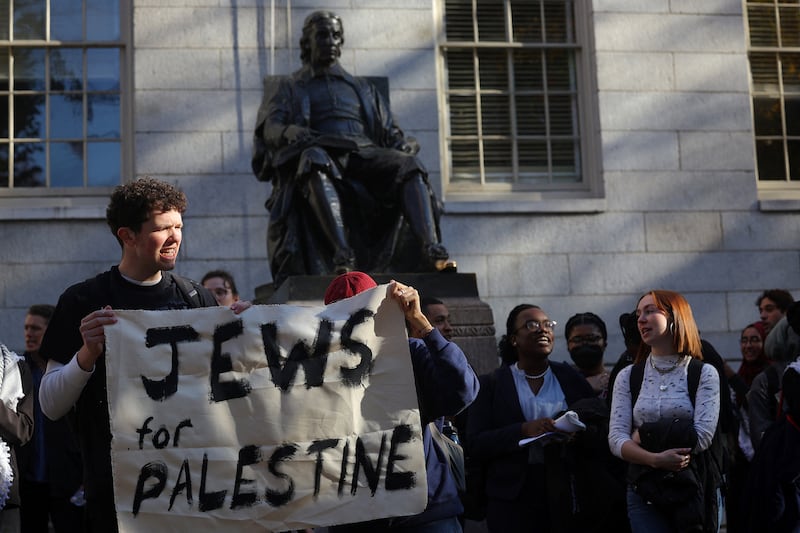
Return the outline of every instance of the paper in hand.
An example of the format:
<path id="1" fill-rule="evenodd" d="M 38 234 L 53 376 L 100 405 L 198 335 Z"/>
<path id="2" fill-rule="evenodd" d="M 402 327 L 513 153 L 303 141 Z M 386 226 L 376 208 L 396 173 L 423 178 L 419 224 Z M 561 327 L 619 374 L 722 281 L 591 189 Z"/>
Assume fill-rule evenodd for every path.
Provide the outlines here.
<path id="1" fill-rule="evenodd" d="M 567 411 L 561 416 L 555 420 L 554 419 L 555 426 L 558 430 L 569 433 L 573 433 L 577 431 L 582 431 L 586 429 L 585 423 L 581 422 L 577 414 L 573 411 Z M 519 441 L 519 446 L 521 447 L 531 443 L 549 435 L 552 435 L 556 432 L 548 432 L 535 437 L 526 438 Z"/>

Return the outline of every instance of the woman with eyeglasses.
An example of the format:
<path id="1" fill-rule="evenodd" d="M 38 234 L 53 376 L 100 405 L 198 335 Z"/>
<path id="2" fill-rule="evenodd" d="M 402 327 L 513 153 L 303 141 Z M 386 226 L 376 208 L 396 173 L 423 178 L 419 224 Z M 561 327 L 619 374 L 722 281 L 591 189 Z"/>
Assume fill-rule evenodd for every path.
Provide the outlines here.
<path id="1" fill-rule="evenodd" d="M 766 329 L 763 322 L 756 322 L 746 326 L 742 331 L 740 337 L 740 349 L 742 360 L 738 370 L 735 374 L 726 364 L 725 371 L 729 372 L 728 380 L 734 392 L 735 407 L 739 424 L 739 430 L 731 464 L 728 471 L 726 500 L 727 532 L 734 533 L 745 531 L 744 527 L 746 518 L 742 512 L 747 496 L 744 490 L 754 452 L 751 440 L 746 396 L 756 375 L 765 369 L 771 363 L 764 353 L 764 342 L 766 335 Z"/>
<path id="2" fill-rule="evenodd" d="M 702 452 L 710 449 L 717 427 L 720 410 L 720 380 L 716 368 L 702 362 L 701 340 L 690 306 L 683 296 L 676 292 L 663 290 L 652 290 L 640 297 L 636 311 L 642 342 L 635 361 L 619 373 L 614 384 L 608 441 L 612 452 L 629 463 L 627 501 L 628 515 L 633 533 L 662 533 L 692 531 L 716 531 L 719 523 L 713 523 L 718 511 L 719 472 L 710 462 L 713 457 Z"/>
<path id="3" fill-rule="evenodd" d="M 569 492 L 570 486 L 563 453 L 571 435 L 555 429 L 554 419 L 580 399 L 593 397 L 594 393 L 585 379 L 568 364 L 548 360 L 554 346 L 556 323 L 538 306 L 523 303 L 511 311 L 506 322 L 506 331 L 499 343 L 499 354 L 504 364 L 492 373 L 481 377 L 481 387 L 477 398 L 469 409 L 467 428 L 468 454 L 486 466 L 487 525 L 490 532 L 534 532 L 569 531 L 574 510 Z M 532 437 L 543 437 L 529 444 L 520 445 L 520 441 Z"/>

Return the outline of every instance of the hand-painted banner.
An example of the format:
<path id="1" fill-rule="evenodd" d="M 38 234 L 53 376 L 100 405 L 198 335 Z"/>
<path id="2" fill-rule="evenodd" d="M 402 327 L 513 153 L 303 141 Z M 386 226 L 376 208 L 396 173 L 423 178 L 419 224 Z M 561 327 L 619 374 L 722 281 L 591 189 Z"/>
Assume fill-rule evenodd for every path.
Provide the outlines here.
<path id="1" fill-rule="evenodd" d="M 237 531 L 278 531 L 416 514 L 426 507 L 427 491 L 420 419 L 403 316 L 397 304 L 386 297 L 386 284 L 326 307 L 254 306 L 238 316 L 226 308 L 161 311 L 117 311 L 118 323 L 107 329 L 107 373 L 116 507 L 120 531 L 217 531 L 235 527 Z"/>

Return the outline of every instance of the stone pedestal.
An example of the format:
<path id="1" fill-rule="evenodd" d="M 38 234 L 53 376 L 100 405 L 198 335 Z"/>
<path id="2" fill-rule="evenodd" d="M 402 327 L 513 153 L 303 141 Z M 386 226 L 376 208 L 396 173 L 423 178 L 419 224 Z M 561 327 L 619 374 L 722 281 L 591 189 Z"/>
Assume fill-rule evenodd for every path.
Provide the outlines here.
<path id="1" fill-rule="evenodd" d="M 415 287 L 422 296 L 431 296 L 439 299 L 447 305 L 451 315 L 451 323 L 455 330 L 453 340 L 462 348 L 477 375 L 488 373 L 498 366 L 497 347 L 492 309 L 479 298 L 475 274 L 444 272 L 439 273 L 375 274 L 371 276 L 380 284 L 387 283 L 394 279 Z M 263 304 L 323 305 L 323 296 L 326 289 L 335 276 L 290 276 L 277 290 L 270 284 L 257 287 L 254 303 Z"/>

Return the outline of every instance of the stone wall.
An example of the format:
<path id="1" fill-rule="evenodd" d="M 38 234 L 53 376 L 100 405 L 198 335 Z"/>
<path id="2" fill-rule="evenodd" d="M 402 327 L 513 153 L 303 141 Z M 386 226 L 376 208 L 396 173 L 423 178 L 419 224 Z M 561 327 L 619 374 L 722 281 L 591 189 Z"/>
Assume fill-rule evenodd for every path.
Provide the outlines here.
<path id="1" fill-rule="evenodd" d="M 753 301 L 763 288 L 784 287 L 800 297 L 799 213 L 759 211 L 755 177 L 744 25 L 740 0 L 593 0 L 594 58 L 598 90 L 597 97 L 606 209 L 598 214 L 518 213 L 456 213 L 452 205 L 443 219 L 443 237 L 462 272 L 475 273 L 481 299 L 492 307 L 497 334 L 502 334 L 508 311 L 519 302 L 537 303 L 562 325 L 574 313 L 592 310 L 605 318 L 612 336 L 607 361 L 613 361 L 622 349 L 616 317 L 633 308 L 640 293 L 651 287 L 670 288 L 687 294 L 703 333 L 727 357 L 738 358 L 738 331 L 758 315 Z M 262 77 L 290 72 L 299 66 L 298 39 L 303 18 L 320 3 L 293 0 L 290 7 L 258 0 L 134 0 L 131 21 L 134 51 L 132 67 L 135 171 L 174 181 L 186 191 L 190 202 L 178 271 L 197 279 L 210 268 L 226 267 L 234 273 L 243 296 L 252 299 L 256 287 L 270 281 L 265 248 L 267 184 L 257 182 L 250 171 L 251 132 L 261 95 Z M 434 16 L 432 1 L 336 0 L 324 4 L 343 16 L 346 40 L 342 62 L 354 74 L 390 77 L 392 107 L 406 133 L 418 137 L 435 188 L 441 193 Z M 14 349 L 22 349 L 22 321 L 27 304 L 54 301 L 66 285 L 90 276 L 118 260 L 120 250 L 105 226 L 100 208 L 94 216 L 17 221 L 10 218 L 0 224 L 0 339 Z M 555 359 L 565 358 L 566 349 L 561 325 Z"/>

